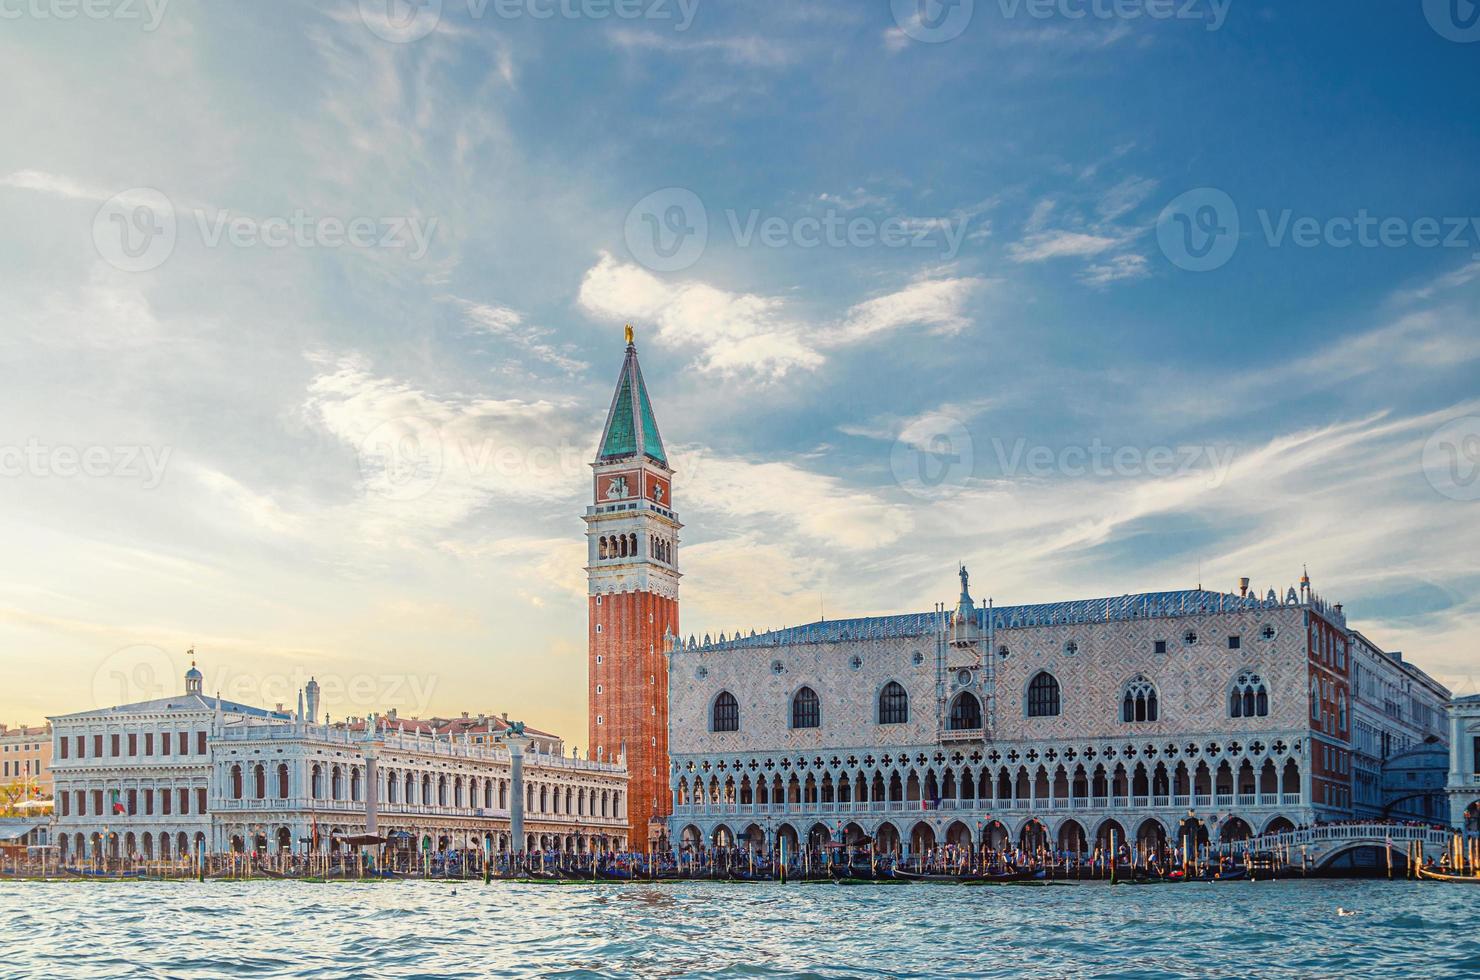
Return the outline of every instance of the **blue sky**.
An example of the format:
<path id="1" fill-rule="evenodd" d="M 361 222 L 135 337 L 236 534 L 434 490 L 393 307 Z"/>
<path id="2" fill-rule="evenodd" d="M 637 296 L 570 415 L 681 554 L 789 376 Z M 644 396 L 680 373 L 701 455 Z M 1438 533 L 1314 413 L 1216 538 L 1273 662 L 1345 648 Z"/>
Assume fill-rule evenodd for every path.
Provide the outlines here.
<path id="1" fill-rule="evenodd" d="M 1373 639 L 1472 694 L 1479 618 L 1480 312 L 1480 41 L 1440 3 L 958 3 L 653 3 L 598 20 L 599 3 L 503 3 L 115 4 L 69 19 L 60 0 L 34 0 L 0 33 L 0 75 L 13 93 L 0 154 L 0 360 L 5 369 L 0 641 L 14 670 L 0 716 L 23 720 L 172 686 L 194 644 L 211 685 L 260 703 L 287 700 L 309 672 L 331 680 L 330 712 L 506 710 L 579 741 L 584 728 L 584 507 L 592 455 L 631 319 L 666 443 L 679 468 L 685 630 L 718 632 L 927 607 L 953 597 L 957 560 L 969 562 L 977 591 L 1007 604 L 1192 586 L 1286 588 L 1302 568 Z"/>

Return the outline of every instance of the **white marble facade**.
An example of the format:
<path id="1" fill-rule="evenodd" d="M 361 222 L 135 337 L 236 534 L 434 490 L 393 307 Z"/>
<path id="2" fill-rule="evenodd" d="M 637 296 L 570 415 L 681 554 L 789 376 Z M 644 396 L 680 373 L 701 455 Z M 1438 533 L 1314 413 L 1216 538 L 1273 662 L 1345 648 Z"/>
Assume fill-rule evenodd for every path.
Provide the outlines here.
<path id="1" fill-rule="evenodd" d="M 385 731 L 373 742 L 345 727 L 297 723 L 284 726 L 247 724 L 226 729 L 214 749 L 213 811 L 217 850 L 255 850 L 261 853 L 329 851 L 338 837 L 368 833 L 369 783 L 373 778 L 377 833 L 404 841 L 416 850 L 545 851 L 582 852 L 625 848 L 627 771 L 622 766 L 526 750 L 523 765 L 525 842 L 516 848 L 511 840 L 511 761 L 509 748 L 461 737 L 430 736 Z"/>
<path id="2" fill-rule="evenodd" d="M 317 712 L 317 685 L 310 681 L 307 709 L 292 713 L 260 709 L 203 695 L 199 670 L 190 668 L 182 695 L 53 717 L 54 835 L 64 857 L 82 859 L 98 856 L 168 858 L 241 849 L 273 854 L 333 850 L 336 838 L 369 831 L 369 779 L 376 781 L 377 830 L 421 850 L 559 850 L 621 849 L 627 843 L 627 772 L 624 766 L 564 757 L 554 736 L 529 735 L 522 771 L 526 794 L 524 847 L 511 842 L 511 761 L 508 746 L 487 741 L 487 733 L 455 735 L 409 734 L 369 722 L 378 737 L 366 738 L 366 726 L 311 724 Z"/>
<path id="3" fill-rule="evenodd" d="M 1450 726 L 1450 765 L 1446 789 L 1449 801 L 1451 825 L 1473 834 L 1480 834 L 1480 694 L 1453 700 L 1448 707 L 1448 719 Z"/>
<path id="4" fill-rule="evenodd" d="M 1190 811 L 1216 837 L 1346 815 L 1314 801 L 1310 786 L 1311 756 L 1322 748 L 1312 737 L 1308 616 L 1341 617 L 1307 592 L 1262 598 L 1195 591 L 991 611 L 988 617 L 964 593 L 958 611 L 826 623 L 760 635 L 675 643 L 669 657 L 674 840 L 695 842 L 873 837 L 905 848 L 933 843 L 1033 838 L 1062 843 L 1093 842 L 1112 821 L 1121 835 L 1173 839 Z M 1029 716 L 1033 679 L 1046 672 L 1057 682 L 1057 711 Z M 908 695 L 908 720 L 881 724 L 881 693 L 893 682 Z M 793 725 L 793 700 L 804 687 L 817 694 L 817 728 Z M 716 732 L 715 703 L 724 691 L 736 698 L 737 730 Z M 971 711 L 956 711 L 965 694 L 980 699 L 981 725 L 970 729 Z M 1233 716 L 1234 691 L 1248 691 L 1254 710 Z M 1143 708 L 1154 693 L 1155 719 Z"/>

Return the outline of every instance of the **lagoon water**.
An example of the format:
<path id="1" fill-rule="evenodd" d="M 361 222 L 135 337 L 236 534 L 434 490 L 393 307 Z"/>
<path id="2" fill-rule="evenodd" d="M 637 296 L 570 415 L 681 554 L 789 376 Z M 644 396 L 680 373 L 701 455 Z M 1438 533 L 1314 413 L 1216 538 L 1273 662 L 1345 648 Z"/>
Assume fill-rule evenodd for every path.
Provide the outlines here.
<path id="1" fill-rule="evenodd" d="M 430 978 L 496 976 L 621 977 L 1021 977 L 1480 977 L 1480 887 L 1399 881 L 1290 881 L 1127 887 L 1090 883 L 1053 887 L 867 886 L 685 883 L 551 886 L 471 882 L 307 883 L 261 882 L 0 883 L 0 973 L 9 978 Z"/>

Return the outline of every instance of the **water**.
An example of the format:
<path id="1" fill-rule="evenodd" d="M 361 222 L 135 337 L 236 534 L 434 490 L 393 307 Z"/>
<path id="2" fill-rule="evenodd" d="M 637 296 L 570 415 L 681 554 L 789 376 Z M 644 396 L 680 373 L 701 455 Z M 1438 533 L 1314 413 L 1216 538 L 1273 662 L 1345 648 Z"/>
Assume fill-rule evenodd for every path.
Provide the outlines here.
<path id="1" fill-rule="evenodd" d="M 690 883 L 550 886 L 471 882 L 308 883 L 306 882 L 0 883 L 0 975 L 6 978 L 221 977 L 438 978 L 459 976 L 662 977 L 846 976 L 977 977 L 1480 977 L 1480 887 L 1387 881 L 1285 881 L 1112 888 L 1100 882 L 1047 887 L 764 885 Z"/>

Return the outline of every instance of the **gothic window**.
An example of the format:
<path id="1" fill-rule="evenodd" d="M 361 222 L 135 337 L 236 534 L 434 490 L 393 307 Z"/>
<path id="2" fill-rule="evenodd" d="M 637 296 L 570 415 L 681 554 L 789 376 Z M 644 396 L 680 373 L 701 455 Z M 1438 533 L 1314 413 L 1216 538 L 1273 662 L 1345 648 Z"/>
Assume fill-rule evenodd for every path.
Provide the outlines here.
<path id="1" fill-rule="evenodd" d="M 1229 713 L 1231 718 L 1266 717 L 1269 712 L 1267 687 L 1257 673 L 1246 671 L 1236 677 L 1229 696 Z"/>
<path id="2" fill-rule="evenodd" d="M 598 555 L 599 559 L 604 559 L 608 558 L 608 539 L 603 535 L 599 540 L 599 550 Z"/>
<path id="3" fill-rule="evenodd" d="M 905 690 L 899 683 L 891 681 L 883 689 L 879 696 L 879 724 L 901 724 L 908 721 L 908 696 Z"/>
<path id="4" fill-rule="evenodd" d="M 734 696 L 727 691 L 720 693 L 713 704 L 712 713 L 712 732 L 738 732 L 739 718 L 738 704 Z"/>
<path id="5" fill-rule="evenodd" d="M 817 694 L 809 687 L 802 687 L 793 697 L 791 707 L 791 727 L 795 729 L 816 728 L 820 727 L 820 706 Z"/>
<path id="6" fill-rule="evenodd" d="M 949 730 L 956 731 L 981 729 L 983 727 L 981 705 L 978 699 L 972 694 L 968 692 L 961 692 L 952 702 L 948 726 Z"/>
<path id="7" fill-rule="evenodd" d="M 1121 712 L 1123 723 L 1145 722 L 1155 722 L 1158 718 L 1158 707 L 1156 690 L 1153 684 L 1142 675 L 1137 675 L 1127 686 L 1123 695 Z"/>
<path id="8" fill-rule="evenodd" d="M 1041 671 L 1033 677 L 1028 687 L 1027 700 L 1027 717 L 1046 717 L 1060 715 L 1060 686 L 1056 679 L 1046 671 Z"/>

